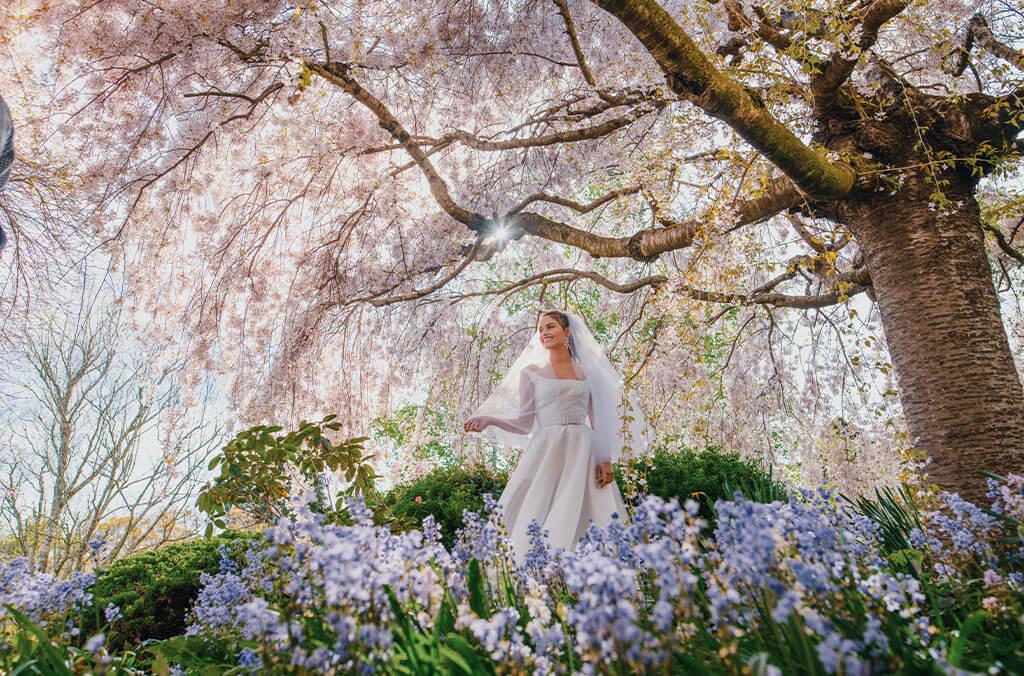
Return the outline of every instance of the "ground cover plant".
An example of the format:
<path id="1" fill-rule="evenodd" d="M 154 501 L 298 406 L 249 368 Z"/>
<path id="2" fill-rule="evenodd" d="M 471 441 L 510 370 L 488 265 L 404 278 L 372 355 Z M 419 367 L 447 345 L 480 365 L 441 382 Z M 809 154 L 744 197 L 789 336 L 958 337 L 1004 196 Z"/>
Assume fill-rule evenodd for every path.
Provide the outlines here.
<path id="1" fill-rule="evenodd" d="M 219 572 L 202 574 L 202 587 L 183 635 L 142 645 L 133 651 L 111 651 L 104 634 L 81 635 L 62 621 L 69 610 L 90 605 L 88 576 L 63 583 L 29 571 L 23 562 L 6 563 L 0 576 L 7 642 L 1 664 L 11 670 L 48 652 L 84 673 L 98 664 L 124 671 L 138 668 L 191 673 L 344 673 L 374 670 L 386 673 L 515 673 L 668 671 L 715 674 L 1019 673 L 1024 667 L 1022 627 L 1024 477 L 990 478 L 990 508 L 982 509 L 953 494 L 897 491 L 851 502 L 828 490 L 802 491 L 765 504 L 739 494 L 715 502 L 715 530 L 707 531 L 696 502 L 643 497 L 630 520 L 591 530 L 575 552 L 550 552 L 535 530 L 534 546 L 523 567 L 514 566 L 493 499 L 487 496 L 481 513 L 468 512 L 452 547 L 444 546 L 437 522 L 427 516 L 421 529 L 398 531 L 374 523 L 372 512 L 356 497 L 348 501 L 349 525 L 331 524 L 301 503 L 248 547 L 242 560 L 222 556 Z M 121 611 L 109 606 L 102 611 L 114 629 Z"/>

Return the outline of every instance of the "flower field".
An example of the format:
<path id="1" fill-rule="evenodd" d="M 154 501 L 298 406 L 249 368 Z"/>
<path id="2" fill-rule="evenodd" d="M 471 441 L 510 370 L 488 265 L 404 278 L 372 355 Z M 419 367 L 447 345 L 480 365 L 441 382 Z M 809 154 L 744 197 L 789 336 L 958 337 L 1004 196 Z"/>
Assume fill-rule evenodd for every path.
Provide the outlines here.
<path id="1" fill-rule="evenodd" d="M 550 552 L 536 528 L 533 547 L 522 569 L 515 566 L 492 499 L 480 514 L 469 512 L 452 548 L 443 546 L 438 526 L 429 517 L 420 529 L 398 532 L 374 523 L 370 510 L 355 499 L 348 506 L 348 525 L 328 525 L 301 503 L 236 558 L 223 553 L 219 574 L 205 574 L 186 634 L 108 653 L 105 632 L 116 632 L 121 610 L 113 606 L 89 609 L 103 617 L 105 631 L 83 637 L 67 619 L 91 604 L 92 574 L 61 581 L 31 572 L 22 559 L 6 563 L 0 573 L 6 637 L 0 663 L 8 673 L 563 673 L 824 674 L 926 673 L 1021 673 L 1024 669 L 1022 618 L 1024 476 L 990 480 L 991 506 L 983 510 L 951 494 L 934 495 L 884 491 L 871 500 L 850 501 L 826 490 L 792 493 L 786 501 L 760 502 L 740 495 L 716 502 L 714 529 L 697 515 L 697 505 L 645 496 L 628 521 L 592 529 L 575 552 Z"/>

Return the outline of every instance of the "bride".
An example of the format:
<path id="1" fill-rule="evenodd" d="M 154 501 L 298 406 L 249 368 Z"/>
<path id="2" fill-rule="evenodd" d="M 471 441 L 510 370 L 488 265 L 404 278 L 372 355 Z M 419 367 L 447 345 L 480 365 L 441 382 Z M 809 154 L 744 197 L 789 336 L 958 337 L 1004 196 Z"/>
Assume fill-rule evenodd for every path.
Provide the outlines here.
<path id="1" fill-rule="evenodd" d="M 521 564 L 530 545 L 527 530 L 533 519 L 539 523 L 552 549 L 574 547 L 592 522 L 602 526 L 610 523 L 613 513 L 625 518 L 625 507 L 611 466 L 626 445 L 640 452 L 650 443 L 650 431 L 634 401 L 629 400 L 632 410 L 621 414 L 623 382 L 580 317 L 572 313 L 552 310 L 540 314 L 536 333 L 488 398 L 464 425 L 466 432 L 480 432 L 499 443 L 524 449 L 499 501 L 517 561 Z"/>

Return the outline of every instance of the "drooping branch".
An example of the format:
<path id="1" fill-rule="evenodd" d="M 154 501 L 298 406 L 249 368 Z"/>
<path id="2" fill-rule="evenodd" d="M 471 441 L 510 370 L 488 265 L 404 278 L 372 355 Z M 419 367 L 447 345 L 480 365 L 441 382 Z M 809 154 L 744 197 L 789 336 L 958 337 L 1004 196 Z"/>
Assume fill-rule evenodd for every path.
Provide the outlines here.
<path id="1" fill-rule="evenodd" d="M 660 275 L 653 275 L 622 283 L 610 279 L 596 272 L 569 268 L 558 268 L 534 274 L 498 288 L 472 292 L 457 295 L 453 302 L 461 301 L 469 298 L 486 296 L 503 295 L 520 291 L 526 288 L 540 284 L 547 285 L 563 282 L 570 282 L 582 279 L 588 279 L 614 292 L 622 294 L 630 294 L 646 286 L 655 287 L 660 287 L 668 281 L 667 277 Z"/>
<path id="2" fill-rule="evenodd" d="M 852 169 L 844 165 L 834 165 L 824 156 L 806 145 L 789 129 L 775 118 L 762 103 L 743 87 L 717 70 L 696 44 L 676 22 L 673 17 L 654 0 L 592 0 L 598 5 L 620 20 L 640 41 L 665 73 L 673 90 L 685 97 L 707 113 L 723 121 L 779 168 L 812 198 L 826 200 L 840 199 L 853 188 L 855 175 Z"/>
<path id="3" fill-rule="evenodd" d="M 346 64 L 336 62 L 323 64 L 312 61 L 306 61 L 307 68 L 332 83 L 338 86 L 368 109 L 378 120 L 379 124 L 400 144 L 416 163 L 427 179 L 432 195 L 442 209 L 450 216 L 478 233 L 487 234 L 484 227 L 487 221 L 482 215 L 471 212 L 455 202 L 446 184 L 420 146 L 411 136 L 402 124 L 382 102 L 365 89 L 351 76 L 349 68 Z"/>
<path id="4" fill-rule="evenodd" d="M 461 274 L 470 263 L 478 259 L 478 254 L 484 237 L 477 237 L 473 244 L 462 260 L 447 273 L 437 280 L 423 288 L 412 290 L 406 293 L 381 298 L 374 296 L 359 297 L 346 300 L 340 305 L 349 305 L 363 303 L 378 307 L 415 300 L 429 295 L 442 288 Z"/>

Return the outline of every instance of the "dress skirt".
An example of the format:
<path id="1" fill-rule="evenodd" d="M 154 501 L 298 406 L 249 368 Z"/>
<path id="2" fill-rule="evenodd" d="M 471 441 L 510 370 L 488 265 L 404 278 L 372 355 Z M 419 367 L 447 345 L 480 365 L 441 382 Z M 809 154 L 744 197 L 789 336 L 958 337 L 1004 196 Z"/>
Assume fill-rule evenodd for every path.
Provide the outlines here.
<path id="1" fill-rule="evenodd" d="M 499 500 L 517 563 L 521 566 L 531 545 L 527 531 L 532 520 L 536 520 L 544 531 L 548 532 L 547 540 L 552 550 L 574 548 L 592 522 L 604 527 L 611 522 L 613 513 L 617 513 L 620 519 L 626 519 L 625 505 L 617 484 L 613 482 L 599 489 L 596 479 L 596 463 L 590 452 L 592 429 L 584 424 L 565 424 L 539 427 L 523 452 Z"/>

